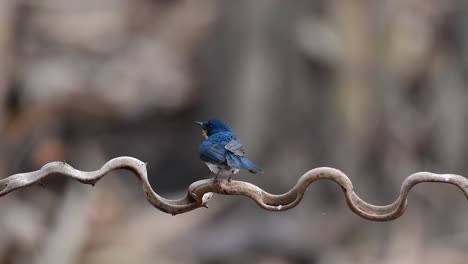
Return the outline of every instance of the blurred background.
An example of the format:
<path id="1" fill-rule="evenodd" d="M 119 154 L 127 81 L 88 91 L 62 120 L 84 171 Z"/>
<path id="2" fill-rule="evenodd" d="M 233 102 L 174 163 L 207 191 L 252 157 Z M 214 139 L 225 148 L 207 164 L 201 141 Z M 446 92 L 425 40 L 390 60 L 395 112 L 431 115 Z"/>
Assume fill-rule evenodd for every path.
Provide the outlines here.
<path id="1" fill-rule="evenodd" d="M 468 0 L 294 0 L 237 0 L 102 0 L 0 0 L 0 171 L 0 177 L 38 169 L 47 162 L 64 160 L 80 170 L 94 170 L 113 157 L 129 155 L 147 162 L 151 185 L 158 193 L 169 198 L 182 197 L 192 181 L 211 177 L 207 168 L 198 158 L 198 145 L 202 142 L 201 131 L 192 121 L 219 118 L 229 123 L 243 142 L 250 158 L 266 171 L 260 175 L 242 173 L 235 178 L 251 182 L 273 193 L 281 193 L 290 189 L 304 172 L 315 167 L 328 166 L 338 168 L 349 175 L 358 194 L 368 202 L 384 205 L 396 199 L 402 181 L 413 172 L 422 171 L 468 174 L 468 146 L 465 140 L 468 93 Z M 58 176 L 47 179 L 42 184 L 16 191 L 0 199 L 0 264 L 93 263 L 464 263 L 468 257 L 468 210 L 462 193 L 456 187 L 440 184 L 423 184 L 415 187 L 409 198 L 410 205 L 403 217 L 391 222 L 379 223 L 363 220 L 349 210 L 339 187 L 335 183 L 322 181 L 314 184 L 298 207 L 282 213 L 264 211 L 248 198 L 215 195 L 209 208 L 175 216 L 168 215 L 153 208 L 145 199 L 137 179 L 127 172 L 114 172 L 92 187 Z"/>

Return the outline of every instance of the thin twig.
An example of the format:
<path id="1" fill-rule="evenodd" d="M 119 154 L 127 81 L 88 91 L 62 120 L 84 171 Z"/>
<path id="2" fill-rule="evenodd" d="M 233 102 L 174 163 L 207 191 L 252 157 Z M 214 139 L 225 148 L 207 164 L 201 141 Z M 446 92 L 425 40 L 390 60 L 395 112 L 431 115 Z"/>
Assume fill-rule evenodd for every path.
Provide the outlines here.
<path id="1" fill-rule="evenodd" d="M 107 162 L 98 171 L 86 172 L 77 170 L 64 162 L 52 162 L 45 165 L 39 170 L 27 173 L 16 174 L 0 180 L 0 197 L 13 191 L 36 183 L 53 174 L 59 174 L 68 176 L 82 183 L 93 185 L 103 177 L 112 171 L 119 169 L 130 170 L 140 179 L 146 198 L 153 206 L 162 211 L 174 215 L 184 213 L 200 207 L 207 207 L 207 204 L 213 193 L 229 195 L 242 195 L 251 198 L 263 209 L 274 211 L 284 211 L 292 208 L 299 204 L 308 188 L 313 182 L 323 179 L 332 180 L 342 187 L 348 206 L 355 214 L 366 219 L 376 221 L 392 221 L 402 215 L 407 207 L 407 197 L 410 190 L 417 184 L 424 182 L 436 182 L 452 184 L 460 188 L 468 199 L 468 179 L 459 175 L 449 174 L 438 174 L 427 172 L 420 172 L 410 175 L 402 184 L 399 196 L 392 204 L 384 206 L 376 206 L 363 201 L 353 190 L 352 181 L 342 172 L 333 168 L 323 167 L 310 170 L 300 177 L 296 185 L 288 192 L 278 195 L 271 194 L 252 184 L 241 181 L 235 181 L 206 179 L 195 182 L 189 186 L 187 195 L 181 199 L 171 200 L 159 196 L 150 186 L 147 175 L 146 164 L 140 160 L 130 157 L 118 157 Z"/>

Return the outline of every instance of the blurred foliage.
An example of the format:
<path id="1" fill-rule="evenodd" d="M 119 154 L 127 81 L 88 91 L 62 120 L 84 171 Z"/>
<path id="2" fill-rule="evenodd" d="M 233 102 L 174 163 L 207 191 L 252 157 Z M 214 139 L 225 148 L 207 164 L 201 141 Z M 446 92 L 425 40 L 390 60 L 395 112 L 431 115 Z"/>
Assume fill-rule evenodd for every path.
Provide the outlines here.
<path id="1" fill-rule="evenodd" d="M 174 198 L 193 181 L 209 176 L 208 170 L 196 155 L 201 133 L 192 121 L 214 118 L 227 120 L 242 140 L 248 153 L 267 173 L 255 177 L 247 173 L 237 176 L 274 192 L 286 191 L 304 171 L 320 166 L 334 166 L 350 175 L 358 194 L 368 201 L 385 204 L 393 200 L 403 179 L 415 171 L 449 172 L 468 175 L 467 154 L 465 139 L 468 93 L 468 2 L 461 0 L 382 0 L 316 0 L 312 1 L 248 0 L 133 0 L 78 1 L 66 0 L 1 0 L 0 5 L 0 94 L 3 110 L 0 114 L 0 177 L 37 169 L 48 161 L 65 160 L 77 168 L 94 170 L 109 158 L 122 155 L 133 156 L 147 162 L 152 184 L 157 191 Z M 453 187 L 427 184 L 417 187 L 410 199 L 415 200 L 403 218 L 391 223 L 372 223 L 354 216 L 347 208 L 335 185 L 324 182 L 314 186 L 300 206 L 284 213 L 265 212 L 246 199 L 216 196 L 210 208 L 172 217 L 156 210 L 147 204 L 135 179 L 124 174 L 105 178 L 94 189 L 57 177 L 34 187 L 10 194 L 0 200 L 0 263 L 273 263 L 466 263 L 468 251 L 466 202 Z"/>

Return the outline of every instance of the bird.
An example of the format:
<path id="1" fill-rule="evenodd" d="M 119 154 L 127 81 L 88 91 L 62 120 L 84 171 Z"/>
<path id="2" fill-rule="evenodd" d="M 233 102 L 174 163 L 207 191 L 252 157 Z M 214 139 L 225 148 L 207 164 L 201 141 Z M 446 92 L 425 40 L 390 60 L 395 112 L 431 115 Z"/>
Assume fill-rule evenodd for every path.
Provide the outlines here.
<path id="1" fill-rule="evenodd" d="M 228 125 L 222 121 L 213 119 L 205 122 L 196 121 L 195 123 L 199 125 L 202 128 L 204 140 L 199 147 L 199 153 L 201 160 L 203 160 L 211 171 L 215 174 L 215 180 L 217 180 L 219 176 L 228 176 L 228 181 L 231 181 L 232 176 L 242 170 L 246 170 L 252 173 L 263 173 L 262 169 L 261 169 L 246 157 L 243 145 Z"/>

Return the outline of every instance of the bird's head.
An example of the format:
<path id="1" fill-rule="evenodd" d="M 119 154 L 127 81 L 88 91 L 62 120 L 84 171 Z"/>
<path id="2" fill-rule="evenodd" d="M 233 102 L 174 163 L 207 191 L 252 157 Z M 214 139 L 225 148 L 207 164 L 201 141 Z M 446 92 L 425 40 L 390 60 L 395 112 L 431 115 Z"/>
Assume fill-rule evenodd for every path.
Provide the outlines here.
<path id="1" fill-rule="evenodd" d="M 202 122 L 196 121 L 195 123 L 199 125 L 202 128 L 205 139 L 210 136 L 219 132 L 230 131 L 231 131 L 230 127 L 228 125 L 221 121 L 217 120 L 209 120 L 206 122 Z"/>

